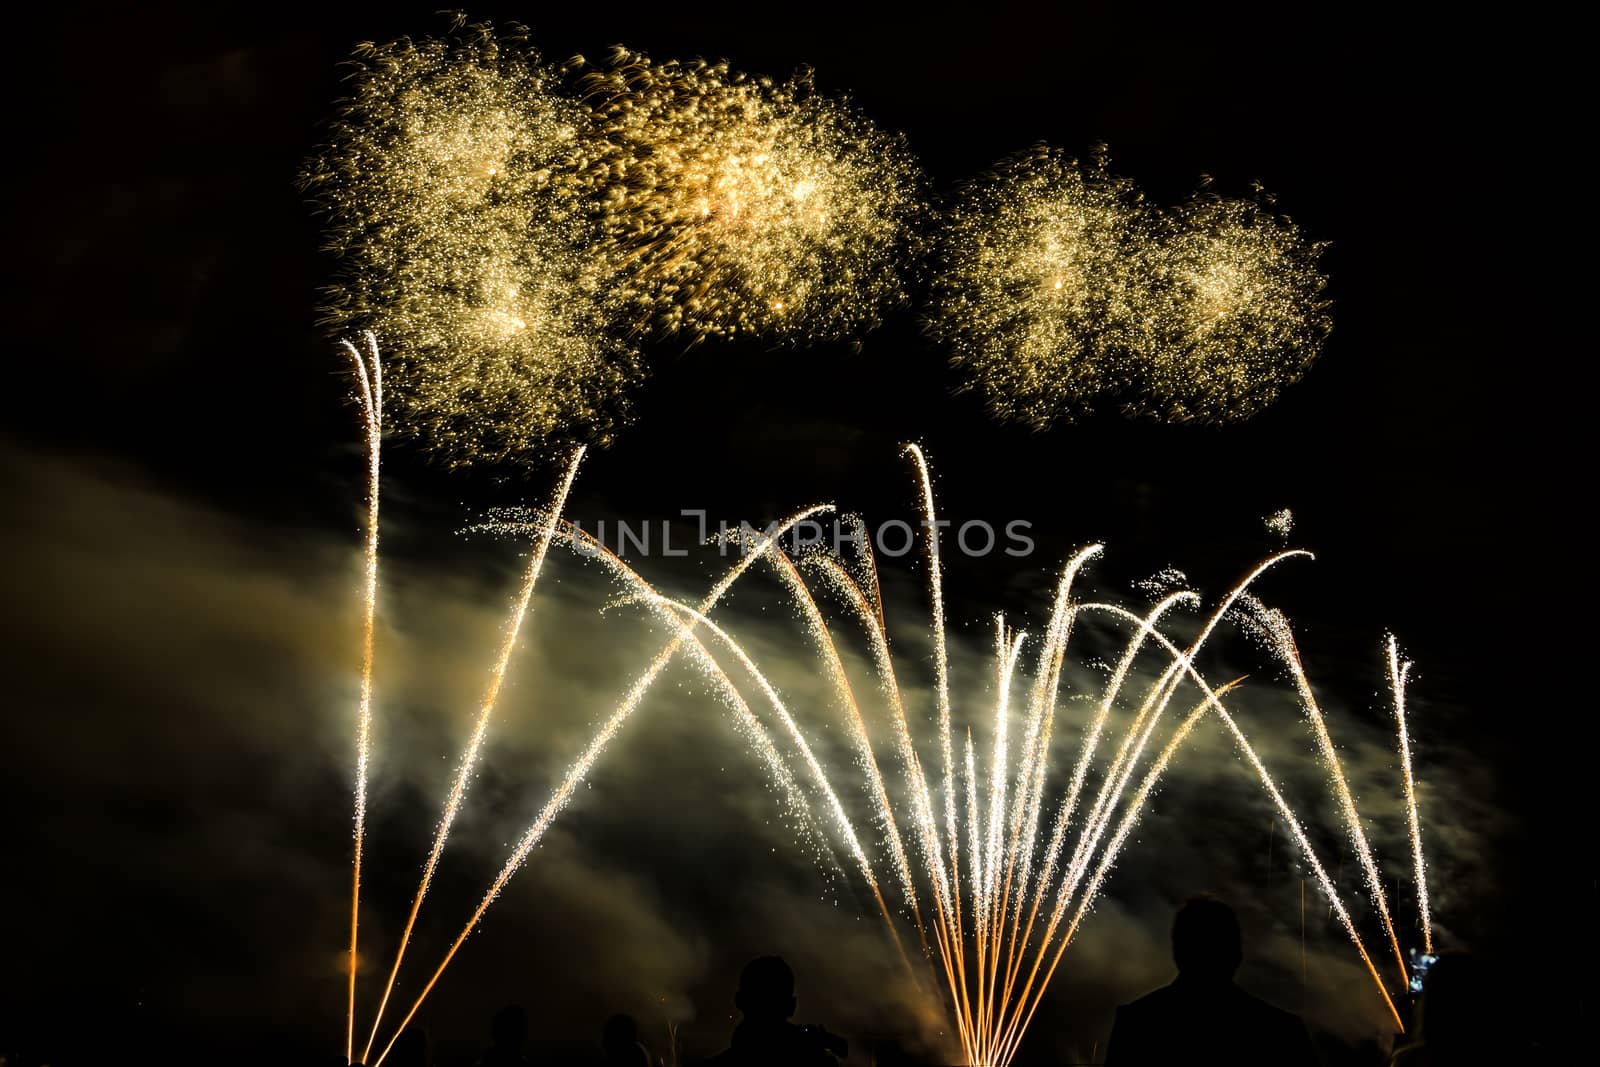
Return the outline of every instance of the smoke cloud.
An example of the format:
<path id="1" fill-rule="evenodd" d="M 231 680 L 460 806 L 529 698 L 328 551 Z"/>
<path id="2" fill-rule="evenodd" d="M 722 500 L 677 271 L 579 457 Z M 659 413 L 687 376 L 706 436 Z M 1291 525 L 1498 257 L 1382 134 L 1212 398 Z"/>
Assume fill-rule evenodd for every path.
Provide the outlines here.
<path id="1" fill-rule="evenodd" d="M 2 531 L 8 711 L 1 725 L 17 862 L 5 884 L 5 942 L 34 967 L 7 969 L 5 999 L 27 1020 L 107 1019 L 132 1041 L 182 1041 L 197 1049 L 319 1053 L 342 1048 L 343 966 L 348 917 L 351 752 L 359 631 L 357 516 L 345 531 L 274 526 L 217 511 L 106 461 L 70 460 L 9 449 L 0 458 L 11 499 L 29 501 Z M 799 1019 L 851 1036 L 856 1050 L 883 1036 L 935 1054 L 955 1048 L 929 978 L 905 973 L 853 873 L 804 842 L 778 791 L 699 676 L 682 662 L 668 671 L 456 960 L 421 1015 L 442 1058 L 472 1053 L 502 1002 L 525 1003 L 545 1045 L 586 1046 L 611 1011 L 635 1013 L 648 1042 L 665 1051 L 670 1023 L 688 1054 L 711 1053 L 727 1040 L 737 968 L 755 954 L 783 953 L 799 974 Z M 1174 906 L 1196 891 L 1216 891 L 1238 906 L 1248 939 L 1241 981 L 1346 1042 L 1386 1033 L 1387 1012 L 1265 796 L 1218 722 L 1206 720 L 1173 764 L 1040 1009 L 1030 1052 L 1087 1057 L 1104 1046 L 1114 1007 L 1171 978 L 1166 936 Z M 362 931 L 363 1033 L 506 620 L 526 546 L 487 538 L 449 539 L 412 526 L 401 497 L 386 513 L 367 881 Z M 576 753 L 668 637 L 585 560 L 558 553 L 543 577 L 484 755 L 421 919 L 397 996 L 407 1004 Z M 1383 974 L 1395 970 L 1292 689 L 1264 651 L 1234 635 L 1201 661 L 1212 684 L 1249 674 L 1229 705 L 1303 820 Z M 1370 664 L 1318 664 L 1313 635 L 1300 640 L 1382 869 L 1403 943 L 1420 947 L 1398 766 L 1375 631 Z M 1485 888 L 1485 854 L 1508 827 L 1481 761 L 1429 733 L 1425 693 L 1410 702 L 1438 942 L 1460 948 L 1451 926 Z M 880 853 L 846 735 L 808 641 L 773 580 L 756 568 L 717 614 L 779 687 L 824 759 L 870 850 Z M 952 688 L 957 719 L 987 751 L 993 693 L 988 605 L 951 564 Z M 927 767 L 934 768 L 931 650 L 920 578 L 909 568 L 884 573 L 890 638 Z M 1084 621 L 1074 634 L 1052 758 L 1058 799 L 1122 633 L 1112 623 Z M 882 707 L 859 634 L 837 610 L 831 619 L 892 787 L 899 784 Z M 726 561 L 713 550 L 652 577 L 672 594 L 697 600 Z M 1036 618 L 1011 622 L 1041 630 L 1053 588 L 1041 577 Z M 1097 590 L 1134 608 L 1147 603 L 1136 592 Z M 1174 719 L 1198 699 L 1187 688 L 1172 705 Z M 1146 685 L 1162 664 L 1140 661 Z"/>

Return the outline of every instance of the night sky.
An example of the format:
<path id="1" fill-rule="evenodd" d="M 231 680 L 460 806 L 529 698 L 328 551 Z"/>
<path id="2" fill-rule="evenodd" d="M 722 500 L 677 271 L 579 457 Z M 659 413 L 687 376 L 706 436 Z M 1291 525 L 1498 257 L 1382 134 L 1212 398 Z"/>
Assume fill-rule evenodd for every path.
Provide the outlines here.
<path id="1" fill-rule="evenodd" d="M 1568 563 L 1588 537 L 1543 470 L 1588 483 L 1557 399 L 1580 382 L 1540 326 L 1549 305 L 1530 238 L 1576 210 L 1544 176 L 1549 90 L 1520 72 L 1538 57 L 1531 27 L 1468 24 L 1454 14 L 1194 7 L 1180 17 L 1118 5 L 978 5 L 961 18 L 812 5 L 478 5 L 470 16 L 527 22 L 544 56 L 599 55 L 619 41 L 661 58 L 701 55 L 777 76 L 809 63 L 822 91 L 846 94 L 884 128 L 903 131 L 939 193 L 1037 140 L 1080 154 L 1107 143 L 1113 167 L 1163 204 L 1181 200 L 1205 173 L 1228 195 L 1258 179 L 1325 253 L 1334 328 L 1319 362 L 1264 415 L 1225 429 L 1130 423 L 1109 415 L 1039 434 L 993 424 L 907 310 L 851 349 L 653 342 L 633 425 L 587 462 L 569 510 L 580 517 L 669 518 L 685 507 L 761 522 L 824 498 L 878 518 L 911 517 L 912 485 L 896 445 L 917 439 L 932 455 L 947 516 L 1033 522 L 1037 555 L 970 561 L 950 574 L 952 628 L 980 646 L 992 609 L 1038 618 L 1057 563 L 1076 545 L 1105 540 L 1107 589 L 1175 564 L 1211 597 L 1274 545 L 1260 518 L 1286 506 L 1317 561 L 1275 579 L 1271 594 L 1297 620 L 1312 672 L 1367 729 L 1383 728 L 1379 638 L 1392 628 L 1418 663 L 1414 699 L 1419 771 L 1463 753 L 1456 787 L 1494 813 L 1468 854 L 1434 861 L 1473 882 L 1443 921 L 1461 942 L 1521 975 L 1593 942 L 1594 897 L 1593 862 L 1573 860 L 1567 763 L 1530 735 L 1564 727 L 1588 663 L 1563 657 L 1541 612 L 1579 599 Z M 233 6 L 39 7 L 14 29 L 8 68 L 7 376 L 0 395 L 0 467 L 7 487 L 0 781 L 7 826 L 0 953 L 0 1045 L 82 1064 L 103 1047 L 159 1049 L 165 1062 L 279 1062 L 338 1053 L 343 1024 L 339 921 L 349 813 L 344 786 L 360 463 L 342 363 L 316 317 L 331 267 L 295 181 L 339 95 L 338 65 L 357 41 L 440 32 L 446 21 L 424 4 Z M 600 946 L 548 919 L 509 921 L 460 970 L 433 1026 L 440 1044 L 470 1045 L 499 1001 L 577 986 L 534 1021 L 551 1043 L 582 1043 L 608 1011 L 604 988 L 669 988 L 690 1003 L 708 1053 L 726 1026 L 725 993 L 762 920 L 748 887 L 805 878 L 805 867 L 769 875 L 738 848 L 687 858 L 624 819 L 584 815 L 580 800 L 571 829 L 549 847 L 594 881 L 530 874 L 530 898 L 553 907 L 612 891 L 650 898 L 593 913 L 614 939 Z M 413 643 L 408 678 L 444 664 L 471 692 L 482 657 L 517 564 L 515 549 L 456 536 L 488 506 L 543 502 L 555 466 L 446 472 L 403 443 L 386 456 L 397 617 L 413 607 Z M 430 771 L 391 793 L 376 844 L 399 870 L 373 880 L 387 911 L 400 909 L 439 793 Z M 687 820 L 721 818 L 685 767 L 693 740 L 668 732 L 661 779 L 638 750 L 617 785 L 667 791 Z M 532 714 L 523 744 L 538 773 L 504 760 L 485 771 L 488 805 L 532 803 L 581 736 L 548 755 Z M 1528 1030 L 1557 1032 L 1593 1001 L 1589 980 L 1519 985 Z M 421 685 L 407 696 L 410 752 L 437 750 Z M 1102 1027 L 1138 975 L 1106 978 Z M 454 915 L 478 885 L 465 875 L 438 890 Z M 1037 1052 L 1090 1047 L 1075 1022 Z M 629 952 L 673 961 L 631 983 Z M 590 614 L 576 569 L 561 584 L 570 609 Z M 1146 935 L 1159 950 L 1162 899 L 1118 914 L 1159 917 Z M 919 572 L 908 559 L 886 582 L 915 594 Z M 167 680 L 200 660 L 215 671 L 181 688 Z M 593 981 L 564 977 L 586 957 L 607 957 Z M 293 661 L 275 659 L 306 619 Z M 1246 835 L 1266 847 L 1264 813 Z M 616 810 L 649 819 L 636 796 Z M 637 670 L 599 657 L 595 672 Z"/>

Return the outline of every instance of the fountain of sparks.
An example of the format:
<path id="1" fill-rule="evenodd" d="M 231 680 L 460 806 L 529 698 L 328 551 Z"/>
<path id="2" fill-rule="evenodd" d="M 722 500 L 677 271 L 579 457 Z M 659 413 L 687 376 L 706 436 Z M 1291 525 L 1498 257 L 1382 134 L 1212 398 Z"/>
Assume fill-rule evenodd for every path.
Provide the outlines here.
<path id="1" fill-rule="evenodd" d="M 1220 720 L 1274 805 L 1398 1027 L 1401 1018 L 1357 924 L 1313 848 L 1304 827 L 1228 707 L 1227 698 L 1243 679 L 1212 685 L 1195 665 L 1197 655 L 1225 618 L 1241 618 L 1287 663 L 1364 870 L 1383 933 L 1399 955 L 1393 920 L 1344 772 L 1283 616 L 1262 606 L 1249 591 L 1260 574 L 1304 551 L 1282 551 L 1253 568 L 1210 610 L 1196 637 L 1180 645 L 1162 631 L 1168 612 L 1201 604 L 1194 592 L 1172 591 L 1146 613 L 1074 597 L 1075 582 L 1103 548 L 1089 545 L 1063 565 L 1047 622 L 1037 639 L 996 618 L 993 699 L 986 739 L 956 725 L 950 687 L 942 567 L 936 539 L 927 539 L 935 683 L 934 737 L 918 737 L 898 679 L 870 546 L 852 561 L 821 553 L 791 556 L 781 541 L 796 524 L 832 509 L 825 504 L 801 510 L 764 532 L 744 531 L 738 557 L 697 605 L 666 598 L 623 560 L 561 517 L 583 450 L 568 464 L 549 507 L 483 524 L 483 528 L 530 539 L 533 546 L 495 661 L 376 1007 L 362 1061 L 380 1065 L 470 936 L 671 662 L 680 655 L 701 672 L 779 787 L 799 833 L 868 893 L 899 958 L 914 971 L 924 961 L 944 1001 L 967 1063 L 996 1067 L 1011 1063 L 1059 966 L 1174 756 L 1208 714 Z M 650 610 L 672 633 L 539 810 L 385 1044 L 378 1037 L 414 927 L 478 760 L 543 563 L 554 544 L 598 562 L 631 602 Z M 864 827 L 844 799 L 847 789 L 809 742 L 803 719 L 730 631 L 711 617 L 722 599 L 755 565 L 765 563 L 793 599 L 847 733 L 871 813 Z M 357 722 L 356 823 L 347 1040 L 354 1063 L 356 942 L 372 712 L 372 630 L 377 591 L 377 484 L 381 390 L 375 341 L 368 336 L 365 354 L 351 345 L 367 447 L 369 478 L 362 690 Z M 1070 638 L 1078 620 L 1092 614 L 1116 620 L 1129 634 L 1063 777 L 1053 773 L 1050 756 Z M 882 759 L 817 593 L 836 600 L 866 640 L 893 746 Z M 1420 829 L 1405 712 L 1406 663 L 1390 637 L 1388 664 L 1403 770 L 1423 943 L 1432 947 Z M 936 529 L 931 476 L 922 450 L 909 445 L 926 529 Z M 1135 661 L 1153 653 L 1165 664 L 1152 682 L 1136 682 Z M 1113 710 L 1134 708 L 1119 738 L 1112 726 Z M 909 951 L 901 927 L 914 931 L 917 946 Z"/>
<path id="2" fill-rule="evenodd" d="M 1066 561 L 1048 623 L 1033 646 L 1031 673 L 1023 667 L 1028 637 L 997 617 L 990 736 L 980 747 L 970 728 L 958 739 L 951 705 L 941 566 L 936 539 L 928 539 L 937 729 L 933 739 L 915 737 L 890 652 L 884 609 L 869 548 L 852 564 L 824 553 L 793 560 L 764 541 L 765 554 L 794 598 L 846 722 L 884 854 L 875 861 L 859 851 L 860 833 L 836 799 L 843 788 L 828 775 L 758 665 L 724 630 L 714 631 L 740 670 L 766 695 L 825 800 L 818 806 L 852 850 L 862 874 L 881 902 L 880 885 L 892 884 L 944 994 L 966 1062 L 987 1067 L 1011 1063 L 1064 953 L 1093 904 L 1168 765 L 1206 714 L 1219 717 L 1282 817 L 1398 1027 L 1404 1024 L 1357 925 L 1314 851 L 1300 818 L 1287 802 L 1223 699 L 1243 680 L 1212 686 L 1197 670 L 1194 659 L 1221 622 L 1239 612 L 1263 613 L 1248 589 L 1270 567 L 1308 552 L 1283 551 L 1254 568 L 1214 606 L 1197 637 L 1181 648 L 1158 628 L 1168 611 L 1200 604 L 1195 593 L 1173 592 L 1142 616 L 1112 604 L 1074 600 L 1073 583 L 1102 548 L 1091 545 Z M 1132 633 L 1082 737 L 1064 789 L 1052 795 L 1051 739 L 1067 650 L 1075 620 L 1087 614 L 1107 615 L 1128 625 Z M 892 761 L 903 779 L 895 802 L 813 585 L 836 596 L 865 635 L 893 736 Z M 1277 648 L 1292 670 L 1351 833 L 1367 864 L 1372 856 L 1336 752 L 1293 645 L 1286 638 Z M 1111 712 L 1130 696 L 1135 659 L 1152 648 L 1168 665 L 1135 701 L 1136 712 L 1119 740 L 1110 737 Z M 906 447 L 918 476 L 925 529 L 937 529 L 928 465 L 919 447 Z M 1186 683 L 1200 698 L 1157 743 L 1157 729 Z M 1398 944 L 1373 860 L 1368 884 L 1389 941 Z M 1403 669 L 1391 667 L 1404 747 Z M 685 622 L 711 623 L 685 605 L 672 605 Z M 1105 763 L 1098 788 L 1089 788 L 1090 769 Z M 1413 851 L 1420 857 L 1420 834 L 1412 824 Z M 1285 636 L 1288 623 L 1272 614 Z M 924 748 L 938 761 L 927 767 Z"/>

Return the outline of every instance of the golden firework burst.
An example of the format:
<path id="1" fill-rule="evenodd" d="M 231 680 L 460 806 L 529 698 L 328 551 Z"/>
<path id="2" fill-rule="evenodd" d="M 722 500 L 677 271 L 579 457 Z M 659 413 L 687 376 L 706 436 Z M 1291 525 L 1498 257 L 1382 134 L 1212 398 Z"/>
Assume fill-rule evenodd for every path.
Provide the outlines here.
<path id="1" fill-rule="evenodd" d="M 1273 214 L 1263 194 L 1247 200 L 1223 199 L 1204 191 L 1174 210 L 1151 207 L 1129 181 L 1109 175 L 1103 156 L 1082 164 L 1045 145 L 1002 162 L 963 189 L 945 218 L 927 328 L 969 375 L 967 386 L 982 389 L 995 416 L 1043 429 L 1113 401 L 1128 415 L 1171 421 L 1223 422 L 1245 418 L 1267 406 L 1315 360 L 1329 327 L 1317 261 L 1323 246 L 1307 242 L 1291 221 Z"/>
<path id="2" fill-rule="evenodd" d="M 947 215 L 939 248 L 940 269 L 934 278 L 929 333 L 950 347 L 953 362 L 967 370 L 970 385 L 982 389 L 995 416 L 1040 428 L 1090 412 L 1101 395 L 1123 389 L 1133 378 L 1144 338 L 1145 292 L 1137 272 L 1140 253 L 1150 242 L 1150 217 L 1132 183 L 1109 175 L 1102 158 L 1081 163 L 1046 145 L 1004 160 L 961 191 Z"/>
<path id="3" fill-rule="evenodd" d="M 620 48 L 607 63 L 584 78 L 585 100 L 595 111 L 599 134 L 586 173 L 598 196 L 606 262 L 616 271 L 619 298 L 632 305 L 634 325 L 702 338 L 748 336 L 791 342 L 854 339 L 876 324 L 884 310 L 904 298 L 902 276 L 914 218 L 922 208 L 919 173 L 901 139 L 881 132 L 845 102 L 816 94 L 807 71 L 781 82 L 739 74 L 726 63 L 658 61 Z"/>
<path id="4" fill-rule="evenodd" d="M 325 317 L 335 329 L 370 328 L 382 339 L 391 364 L 391 428 L 410 432 L 454 463 L 501 459 L 534 450 L 554 438 L 601 437 L 622 413 L 620 390 L 638 374 L 635 351 L 610 330 L 604 271 L 590 250 L 595 234 L 579 180 L 587 112 L 558 91 L 558 75 L 527 43 L 521 27 L 458 26 L 445 38 L 362 45 L 352 62 L 351 93 L 342 103 L 328 144 L 302 178 L 330 221 L 330 246 L 342 263 Z"/>
<path id="5" fill-rule="evenodd" d="M 1164 214 L 1163 236 L 1151 253 L 1148 281 L 1154 292 L 1146 384 L 1124 404 L 1129 413 L 1171 421 L 1224 422 L 1247 418 L 1274 402 L 1285 387 L 1298 381 L 1318 355 L 1331 325 L 1322 291 L 1327 281 L 1316 265 L 1324 244 L 1308 242 L 1289 219 L 1272 213 L 1270 201 L 1258 189 L 1253 199 L 1223 199 L 1204 189 L 1188 202 Z"/>

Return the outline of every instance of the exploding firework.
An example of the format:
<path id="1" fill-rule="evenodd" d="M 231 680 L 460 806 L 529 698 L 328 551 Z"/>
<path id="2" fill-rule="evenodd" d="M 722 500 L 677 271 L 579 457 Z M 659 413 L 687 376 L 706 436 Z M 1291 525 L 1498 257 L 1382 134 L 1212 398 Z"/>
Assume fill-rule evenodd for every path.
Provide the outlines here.
<path id="1" fill-rule="evenodd" d="M 1102 159 L 1083 164 L 1042 145 L 1031 152 L 1007 159 L 964 189 L 946 217 L 938 255 L 941 268 L 934 278 L 929 333 L 950 348 L 953 362 L 965 368 L 997 417 L 1042 428 L 1090 412 L 1101 395 L 1125 389 L 1137 374 L 1147 332 L 1140 264 L 1153 236 L 1150 215 L 1132 184 L 1109 174 Z"/>
<path id="2" fill-rule="evenodd" d="M 617 273 L 618 296 L 634 307 L 635 324 L 700 339 L 751 335 L 784 342 L 854 339 L 875 325 L 883 310 L 902 299 L 902 274 L 914 216 L 921 210 L 917 170 L 901 140 L 880 131 L 845 102 L 817 94 L 806 71 L 780 82 L 735 72 L 725 63 L 658 61 L 620 48 L 606 65 L 585 77 L 585 98 L 597 115 L 598 135 L 586 173 L 600 200 L 605 260 Z"/>
<path id="3" fill-rule="evenodd" d="M 587 112 L 557 91 L 557 73 L 543 62 L 515 27 L 498 31 L 486 26 L 460 27 L 448 38 L 363 45 L 352 62 L 351 94 L 343 102 L 328 144 L 302 177 L 304 186 L 328 217 L 330 247 L 341 263 L 325 318 L 335 329 L 369 328 L 382 339 L 390 362 L 391 427 L 413 434 L 452 463 L 503 459 L 532 451 L 553 438 L 601 437 L 623 412 L 621 391 L 637 374 L 636 355 L 608 326 L 604 269 L 589 250 L 595 235 L 579 182 Z"/>
<path id="4" fill-rule="evenodd" d="M 1225 422 L 1249 417 L 1269 405 L 1313 362 L 1330 327 L 1317 261 L 1323 246 L 1307 242 L 1290 220 L 1273 214 L 1263 193 L 1250 200 L 1223 199 L 1204 191 L 1174 210 L 1156 210 L 1125 180 L 1109 175 L 1103 157 L 1080 163 L 1045 145 L 1002 162 L 963 191 L 945 221 L 927 328 L 986 397 L 992 414 L 1039 429 L 1078 417 L 1111 400 L 1127 415 L 1173 422 Z"/>
<path id="5" fill-rule="evenodd" d="M 1124 403 L 1128 413 L 1171 421 L 1224 422 L 1247 418 L 1273 403 L 1285 387 L 1299 380 L 1317 356 L 1331 325 L 1322 291 L 1327 279 L 1316 267 L 1323 245 L 1306 241 L 1292 221 L 1272 213 L 1268 200 L 1259 191 L 1255 199 L 1226 199 L 1203 192 L 1165 215 L 1162 238 L 1150 258 L 1150 283 L 1155 289 L 1146 385 Z"/>

